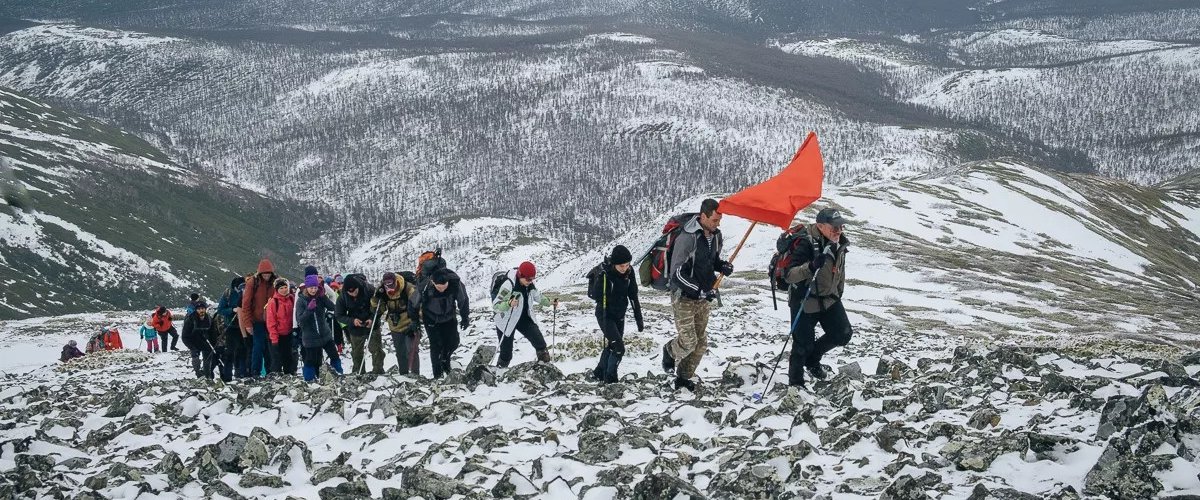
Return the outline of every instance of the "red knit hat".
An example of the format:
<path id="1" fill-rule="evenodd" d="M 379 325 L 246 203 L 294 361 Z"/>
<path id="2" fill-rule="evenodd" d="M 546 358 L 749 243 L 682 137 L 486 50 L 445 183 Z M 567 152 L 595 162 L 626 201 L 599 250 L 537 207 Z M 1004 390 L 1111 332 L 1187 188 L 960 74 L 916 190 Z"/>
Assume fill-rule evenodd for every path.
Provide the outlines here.
<path id="1" fill-rule="evenodd" d="M 517 277 L 520 278 L 534 279 L 536 275 L 536 268 L 533 263 L 526 261 L 520 264 L 517 269 Z"/>

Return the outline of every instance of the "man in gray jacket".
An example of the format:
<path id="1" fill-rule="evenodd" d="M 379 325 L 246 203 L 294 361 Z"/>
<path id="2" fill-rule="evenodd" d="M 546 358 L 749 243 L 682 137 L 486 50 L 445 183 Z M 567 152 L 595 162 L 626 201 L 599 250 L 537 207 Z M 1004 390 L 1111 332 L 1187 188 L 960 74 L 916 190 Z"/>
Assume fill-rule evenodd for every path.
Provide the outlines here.
<path id="1" fill-rule="evenodd" d="M 806 369 L 813 378 L 822 379 L 826 377 L 821 361 L 824 354 L 836 347 L 846 345 L 851 338 L 852 328 L 841 301 L 845 285 L 845 258 L 849 242 L 842 232 L 845 221 L 838 209 L 826 208 L 817 213 L 816 223 L 804 229 L 813 245 L 800 245 L 804 249 L 813 248 L 812 255 L 798 255 L 793 266 L 787 270 L 785 280 L 791 285 L 789 291 L 789 304 L 795 327 L 792 331 L 793 344 L 789 360 L 789 385 L 805 387 L 804 373 Z M 815 339 L 815 328 L 819 323 L 824 333 L 819 339 Z"/>
<path id="2" fill-rule="evenodd" d="M 715 199 L 706 199 L 701 202 L 700 213 L 686 224 L 671 246 L 668 269 L 669 286 L 677 330 L 677 338 L 663 346 L 663 369 L 669 373 L 675 371 L 675 389 L 684 388 L 694 392 L 696 386 L 692 379 L 699 363 L 707 348 L 707 326 L 710 310 L 710 303 L 718 295 L 714 288 L 717 272 L 727 276 L 733 273 L 733 264 L 720 259 L 722 237 L 719 227 L 722 215 L 717 211 L 718 203 Z"/>

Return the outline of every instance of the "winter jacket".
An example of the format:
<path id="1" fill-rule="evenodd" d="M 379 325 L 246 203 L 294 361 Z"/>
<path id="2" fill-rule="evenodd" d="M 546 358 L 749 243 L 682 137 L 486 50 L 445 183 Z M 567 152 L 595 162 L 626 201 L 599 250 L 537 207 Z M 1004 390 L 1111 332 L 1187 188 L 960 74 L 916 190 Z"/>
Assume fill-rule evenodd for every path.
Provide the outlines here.
<path id="1" fill-rule="evenodd" d="M 842 234 L 838 244 L 834 244 L 823 236 L 814 224 L 806 227 L 812 241 L 817 243 L 817 247 L 823 254 L 827 249 L 834 257 L 823 265 L 818 271 L 815 281 L 815 287 L 804 304 L 804 312 L 809 313 L 817 313 L 831 306 L 841 298 L 844 292 L 845 280 L 844 265 L 849 243 L 848 239 Z M 795 306 L 803 299 L 813 275 L 808 266 L 810 259 L 804 256 L 803 262 L 798 262 L 785 273 L 785 281 L 792 285 L 804 285 L 791 287 L 789 295 L 789 304 Z"/>
<path id="2" fill-rule="evenodd" d="M 172 325 L 172 316 L 169 310 L 163 309 L 164 314 L 152 314 L 150 321 L 151 326 L 159 333 L 164 333 L 171 329 Z"/>
<path id="3" fill-rule="evenodd" d="M 234 308 L 240 307 L 244 293 L 245 282 L 244 278 L 236 278 L 231 282 L 230 287 L 222 296 L 218 304 L 217 310 L 217 314 L 223 317 L 227 326 L 238 324 L 238 314 L 234 312 Z"/>
<path id="4" fill-rule="evenodd" d="M 336 303 L 337 295 L 330 286 L 322 282 L 321 286 L 322 294 L 328 298 L 331 304 Z M 297 309 L 294 314 L 293 323 L 295 325 L 299 325 L 299 312 Z M 304 295 L 304 287 L 300 286 L 295 294 L 298 300 L 300 296 Z M 333 309 L 331 306 L 330 310 L 331 314 Z"/>
<path id="5" fill-rule="evenodd" d="M 496 313 L 493 322 L 505 337 L 512 336 L 523 315 L 528 314 L 529 319 L 536 322 L 537 318 L 535 311 L 529 304 L 535 304 L 542 307 L 549 305 L 550 301 L 532 284 L 527 288 L 520 286 L 516 277 L 516 268 L 509 271 L 507 278 L 501 286 L 492 305 L 492 310 Z M 518 305 L 514 308 L 510 308 L 509 300 L 514 296 L 518 298 Z"/>
<path id="6" fill-rule="evenodd" d="M 711 238 L 707 238 L 697 216 L 686 223 L 672 245 L 669 269 L 669 287 L 673 293 L 678 293 L 684 297 L 695 300 L 702 298 L 702 293 L 712 290 L 716 280 L 716 272 L 724 239 L 719 229 L 714 232 Z"/>
<path id="7" fill-rule="evenodd" d="M 259 264 L 255 276 L 246 283 L 238 316 L 239 327 L 246 331 L 250 330 L 255 322 L 265 322 L 264 308 L 267 302 L 274 294 L 273 282 L 278 276 L 274 274 L 274 267 L 268 259 L 263 259 Z M 270 279 L 263 276 L 267 273 L 271 273 Z"/>
<path id="8" fill-rule="evenodd" d="M 140 328 L 138 333 L 140 338 L 148 341 L 157 338 L 158 332 L 154 328 L 144 324 Z"/>
<path id="9" fill-rule="evenodd" d="M 60 361 L 64 363 L 76 358 L 84 356 L 84 353 L 79 350 L 76 346 L 67 345 L 63 347 L 62 352 L 60 356 Z"/>
<path id="10" fill-rule="evenodd" d="M 300 336 L 303 347 L 308 348 L 320 348 L 334 339 L 330 323 L 325 320 L 326 315 L 335 309 L 335 305 L 326 294 L 319 294 L 312 298 L 305 293 L 301 292 L 295 300 L 294 310 L 297 321 L 296 325 L 300 331 Z M 317 304 L 314 309 L 307 309 L 310 301 L 315 301 Z"/>
<path id="11" fill-rule="evenodd" d="M 181 336 L 186 343 L 198 341 L 203 345 L 205 341 L 214 348 L 218 346 L 220 338 L 219 325 L 214 315 L 206 313 L 202 317 L 197 313 L 193 313 L 185 317 L 183 329 Z"/>
<path id="12" fill-rule="evenodd" d="M 371 332 L 368 328 L 355 326 L 353 320 L 358 319 L 365 322 L 373 319 L 374 310 L 371 303 L 371 299 L 375 293 L 375 289 L 372 285 L 360 281 L 356 275 L 352 275 L 346 278 L 347 281 L 356 281 L 359 289 L 358 297 L 351 297 L 345 290 L 347 285 L 345 283 L 335 304 L 335 313 L 337 320 L 344 325 L 346 333 L 358 336 L 366 336 Z"/>
<path id="13" fill-rule="evenodd" d="M 109 330 L 103 334 L 102 339 L 105 350 L 114 350 L 123 349 L 123 346 L 119 332 L 115 330 Z"/>
<path id="14" fill-rule="evenodd" d="M 373 312 L 378 306 L 379 316 L 382 322 L 386 322 L 391 333 L 411 333 L 418 324 L 412 320 L 416 315 L 416 311 L 410 309 L 410 299 L 417 294 L 416 287 L 397 274 L 397 287 L 395 293 L 372 296 L 370 305 Z M 382 297 L 387 299 L 380 305 Z"/>
<path id="15" fill-rule="evenodd" d="M 465 320 L 469 318 L 469 299 L 464 286 L 456 274 L 450 272 L 450 278 L 446 292 L 438 292 L 431 280 L 424 280 L 418 293 L 413 295 L 410 299 L 410 309 L 418 311 L 422 320 L 425 325 L 436 325 L 448 322 L 454 322 L 457 317 Z"/>
<path id="16" fill-rule="evenodd" d="M 265 304 L 265 317 L 269 339 L 272 344 L 278 343 L 280 337 L 290 335 L 294 326 L 295 295 L 290 293 L 285 296 L 276 292 L 272 298 Z"/>
<path id="17" fill-rule="evenodd" d="M 614 321 L 623 321 L 629 305 L 633 306 L 634 318 L 639 331 L 643 330 L 643 317 L 637 292 L 638 286 L 636 275 L 632 267 L 625 273 L 620 273 L 613 267 L 606 262 L 600 266 L 600 276 L 596 279 L 589 280 L 589 296 L 599 298 L 596 302 L 596 314 Z"/>

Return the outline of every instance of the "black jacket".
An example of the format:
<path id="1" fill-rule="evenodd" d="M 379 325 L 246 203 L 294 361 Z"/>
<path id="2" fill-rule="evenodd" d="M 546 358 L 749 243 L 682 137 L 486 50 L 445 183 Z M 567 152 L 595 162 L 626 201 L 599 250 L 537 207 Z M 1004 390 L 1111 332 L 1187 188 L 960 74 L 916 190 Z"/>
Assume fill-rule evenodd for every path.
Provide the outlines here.
<path id="1" fill-rule="evenodd" d="M 355 326 L 353 320 L 358 319 L 364 321 L 373 320 L 374 310 L 371 306 L 371 299 L 375 293 L 375 287 L 358 279 L 352 275 L 347 279 L 335 305 L 335 312 L 336 320 L 345 325 L 345 330 L 349 333 L 362 336 L 369 335 L 369 328 Z M 357 298 L 351 297 L 346 290 L 347 286 L 352 289 L 356 287 L 360 290 Z"/>
<path id="2" fill-rule="evenodd" d="M 213 314 L 207 312 L 202 319 L 197 312 L 192 312 L 185 317 L 184 324 L 181 337 L 187 342 L 194 340 L 204 342 L 199 339 L 205 339 L 215 348 L 219 343 L 222 338 L 220 335 L 219 326 Z"/>
<path id="3" fill-rule="evenodd" d="M 637 292 L 638 286 L 637 279 L 632 267 L 624 274 L 620 273 L 606 262 L 592 272 L 600 272 L 595 278 L 589 280 L 589 297 L 596 297 L 596 315 L 614 321 L 623 321 L 629 305 L 633 306 L 634 318 L 639 331 L 643 330 L 643 318 Z"/>
<path id="4" fill-rule="evenodd" d="M 410 310 L 420 311 L 422 322 L 427 325 L 435 325 L 455 321 L 456 315 L 464 319 L 469 318 L 469 299 L 464 287 L 457 275 L 452 274 L 446 292 L 438 292 L 431 280 L 423 280 L 417 294 L 410 298 Z"/>

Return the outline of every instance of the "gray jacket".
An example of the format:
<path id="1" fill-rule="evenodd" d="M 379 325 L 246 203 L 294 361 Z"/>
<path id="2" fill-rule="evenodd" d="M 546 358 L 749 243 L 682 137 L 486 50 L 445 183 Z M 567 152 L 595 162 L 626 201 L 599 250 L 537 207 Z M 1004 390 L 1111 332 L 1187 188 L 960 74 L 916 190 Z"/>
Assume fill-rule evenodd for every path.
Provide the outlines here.
<path id="1" fill-rule="evenodd" d="M 716 280 L 716 269 L 722 248 L 723 238 L 719 229 L 714 232 L 711 238 L 705 238 L 703 229 L 699 222 L 699 216 L 696 216 L 686 224 L 672 245 L 669 267 L 669 287 L 673 294 L 678 294 L 683 297 L 695 300 L 700 299 L 703 292 L 712 290 Z"/>
<path id="2" fill-rule="evenodd" d="M 334 340 L 331 325 L 326 319 L 328 313 L 334 310 L 334 304 L 324 292 L 314 297 L 310 297 L 305 293 L 301 292 L 295 298 L 295 316 L 297 321 L 294 325 L 300 329 L 302 346 L 306 348 L 314 348 L 321 347 Z M 318 302 L 314 310 L 307 309 L 310 301 Z"/>

